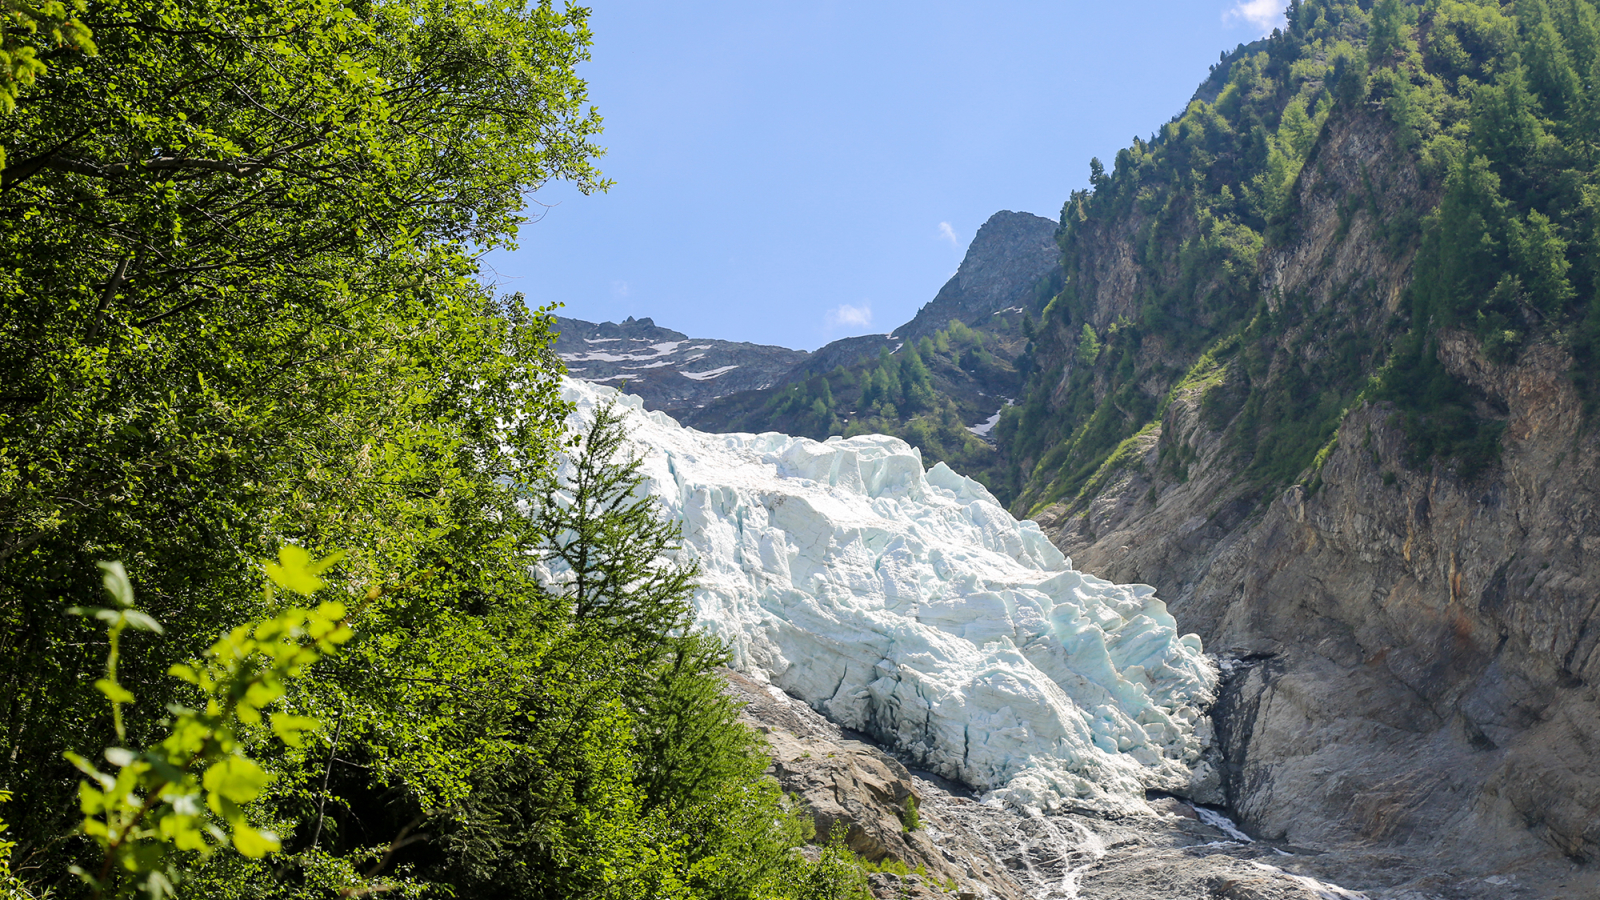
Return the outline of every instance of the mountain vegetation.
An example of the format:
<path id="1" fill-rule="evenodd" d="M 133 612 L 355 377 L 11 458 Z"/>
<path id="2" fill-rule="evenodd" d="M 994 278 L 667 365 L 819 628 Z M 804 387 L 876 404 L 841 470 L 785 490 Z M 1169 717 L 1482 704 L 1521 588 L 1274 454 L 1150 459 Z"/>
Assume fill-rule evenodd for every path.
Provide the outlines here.
<path id="1" fill-rule="evenodd" d="M 1600 118 L 1596 11 L 1589 0 L 1309 0 L 1289 4 L 1286 27 L 1222 57 L 1183 114 L 1118 153 L 1111 166 L 1090 160 L 1090 187 L 1067 199 L 1057 235 L 1064 273 L 1042 280 L 1016 316 L 964 322 L 822 374 L 804 369 L 766 392 L 723 399 L 685 417 L 693 425 L 724 430 L 779 430 L 809 435 L 893 433 L 982 481 L 1020 515 L 1062 500 L 1086 502 L 1155 433 L 1175 391 L 1202 389 L 1208 422 L 1225 432 L 1240 480 L 1260 493 L 1304 478 L 1310 484 L 1341 420 L 1364 401 L 1391 403 L 1404 415 L 1414 467 L 1440 465 L 1468 480 L 1498 459 L 1501 413 L 1440 364 L 1440 335 L 1465 332 L 1499 363 L 1538 342 L 1555 342 L 1574 356 L 1573 376 L 1593 405 L 1600 397 L 1595 364 L 1600 348 L 1600 180 L 1596 157 Z M 1379 297 L 1372 277 L 1339 285 L 1339 304 L 1279 289 L 1264 264 L 1297 243 L 1307 225 L 1305 173 L 1326 169 L 1320 152 L 1329 131 L 1371 125 L 1396 147 L 1356 190 L 1336 197 L 1342 230 L 1360 210 L 1379 220 L 1385 263 L 1408 271 L 1403 297 Z M 1379 184 L 1401 175 L 1416 179 L 1419 203 L 1396 205 Z M 994 396 L 1014 397 L 985 441 L 965 427 L 998 408 Z M 1164 442 L 1162 466 L 1181 476 L 1193 451 Z M 1398 301 L 1399 318 L 1375 326 L 1371 310 Z M 1126 249 L 1130 267 L 1109 259 L 1111 245 Z"/>
<path id="2" fill-rule="evenodd" d="M 0 194 L 0 785 L 5 890 L 19 896 L 325 897 L 330 896 L 676 897 L 860 897 L 865 872 L 836 844 L 811 863 L 798 853 L 812 821 L 782 796 L 714 673 L 724 649 L 688 628 L 693 572 L 664 562 L 676 534 L 634 495 L 639 479 L 612 418 L 569 438 L 547 313 L 489 293 L 475 277 L 477 253 L 512 240 L 526 192 L 556 178 L 598 191 L 599 121 L 574 70 L 590 46 L 585 9 L 509 0 L 410 3 L 83 1 L 4 6 Z"/>
<path id="3" fill-rule="evenodd" d="M 836 365 L 831 371 L 789 381 L 770 391 L 735 396 L 685 417 L 690 423 L 715 422 L 720 430 L 773 430 L 820 439 L 833 435 L 884 433 L 899 436 L 921 449 L 928 464 L 942 460 L 961 471 L 982 472 L 994 462 L 994 447 L 969 429 L 965 423 L 981 419 L 1020 386 L 1019 374 L 1009 357 L 1019 334 L 1014 323 L 998 323 L 982 332 L 954 319 L 945 327 L 891 351 L 888 346 L 849 365 Z"/>
<path id="4" fill-rule="evenodd" d="M 777 431 L 821 440 L 834 435 L 891 434 L 919 448 L 929 466 L 940 461 L 981 481 L 1007 500 L 1009 485 L 997 477 L 1004 464 L 987 430 L 972 427 L 993 417 L 1022 390 L 1031 360 L 1023 351 L 1031 342 L 1034 322 L 1019 309 L 984 312 L 969 322 L 954 317 L 916 337 L 912 325 L 900 330 L 912 332 L 907 338 L 885 339 L 875 353 L 847 353 L 848 360 L 821 372 L 803 363 L 770 388 L 729 394 L 699 408 L 678 413 L 687 425 L 715 431 Z M 1040 309 L 1060 285 L 1047 276 L 1036 283 L 1030 293 Z"/>
<path id="5" fill-rule="evenodd" d="M 614 416 L 567 436 L 549 316 L 476 281 L 476 254 L 512 241 L 526 193 L 556 178 L 601 191 L 599 120 L 575 71 L 590 46 L 584 9 L 508 0 L 421 3 L 228 0 L 4 3 L 0 3 L 0 675 L 0 887 L 23 896 L 281 897 L 486 895 L 516 897 L 862 897 L 865 873 L 838 836 L 806 857 L 811 819 L 781 794 L 715 674 L 725 649 L 689 628 L 693 571 L 664 562 L 677 536 L 643 501 Z M 1152 460 L 1167 485 L 1201 474 L 1198 449 L 1165 424 L 1178 398 L 1192 398 L 1227 459 L 1207 462 L 1252 509 L 1296 483 L 1314 497 L 1343 423 L 1374 404 L 1394 413 L 1405 432 L 1404 466 L 1469 485 L 1500 465 L 1507 410 L 1445 363 L 1446 348 L 1464 343 L 1493 366 L 1554 346 L 1591 417 L 1600 401 L 1600 17 L 1592 0 L 1297 0 L 1273 36 L 1223 55 L 1184 112 L 1090 172 L 1059 218 L 1060 271 L 1040 279 L 1019 308 L 969 310 L 773 388 L 721 397 L 689 423 L 810 435 L 892 432 L 981 481 L 1019 513 L 1087 509 L 1117 477 Z M 1335 248 L 1360 228 L 1378 252 L 1351 266 Z M 1358 171 L 1339 171 L 1335 140 L 1373 146 Z M 1294 254 L 1324 226 L 1335 249 L 1315 259 Z"/>
<path id="6" fill-rule="evenodd" d="M 1110 472 L 1125 464 L 1138 437 L 1158 425 L 1175 390 L 1203 389 L 1208 422 L 1225 431 L 1241 478 L 1264 488 L 1309 480 L 1343 417 L 1363 400 L 1392 402 L 1404 415 L 1414 467 L 1442 466 L 1467 479 L 1496 462 L 1501 425 L 1492 404 L 1445 370 L 1438 358 L 1441 333 L 1468 332 L 1492 359 L 1505 361 L 1533 342 L 1556 342 L 1577 359 L 1574 375 L 1592 404 L 1600 395 L 1593 364 L 1600 318 L 1600 170 L 1597 159 L 1600 18 L 1589 0 L 1380 0 L 1306 0 L 1289 5 L 1287 28 L 1224 57 L 1183 115 L 1119 152 L 1110 171 L 1091 161 L 1091 188 L 1068 199 L 1059 234 L 1066 274 L 1064 288 L 1042 308 L 1025 397 L 1003 415 L 996 431 L 1008 469 L 1001 474 L 1020 513 L 1091 494 Z M 1423 205 L 1395 206 L 1376 185 L 1384 173 L 1362 172 L 1366 189 L 1337 198 L 1344 228 L 1361 208 L 1379 218 L 1389 260 L 1414 269 L 1394 324 L 1370 329 L 1368 311 L 1385 303 L 1370 280 L 1341 285 L 1342 303 L 1317 303 L 1310 295 L 1278 292 L 1264 263 L 1306 228 L 1301 181 L 1322 164 L 1318 151 L 1330 130 L 1371 119 L 1399 145 L 1385 166 L 1417 174 Z M 1112 315 L 1095 300 L 1109 271 L 1102 254 L 1111 233 L 1132 235 L 1134 295 Z M 1162 464 L 1181 474 L 1187 463 L 1184 447 L 1163 443 Z"/>

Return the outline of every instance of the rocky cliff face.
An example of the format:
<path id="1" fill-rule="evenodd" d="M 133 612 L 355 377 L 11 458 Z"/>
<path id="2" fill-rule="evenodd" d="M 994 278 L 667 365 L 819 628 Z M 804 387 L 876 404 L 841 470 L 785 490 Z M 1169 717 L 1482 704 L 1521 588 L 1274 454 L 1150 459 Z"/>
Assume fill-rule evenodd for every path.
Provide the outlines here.
<path id="1" fill-rule="evenodd" d="M 986 454 L 963 450 L 947 435 L 941 440 L 929 436 L 929 423 L 959 431 L 963 425 L 986 441 L 998 410 L 1018 395 L 1026 372 L 1016 366 L 1028 342 L 1022 331 L 1026 312 L 1059 286 L 1060 263 L 1053 221 L 1024 212 L 999 211 L 979 228 L 957 271 L 913 319 L 885 335 L 867 335 L 841 339 L 819 349 L 770 387 L 731 395 L 685 414 L 685 424 L 711 431 L 778 431 L 815 437 L 866 430 L 897 434 L 922 449 L 931 458 L 965 463 L 963 470 L 979 476 Z M 928 369 L 938 404 L 902 409 L 887 417 L 861 400 L 866 377 L 884 362 L 881 354 L 895 355 L 908 344 L 922 347 L 920 358 Z M 921 341 L 937 337 L 954 322 L 977 333 L 961 347 L 942 339 L 937 349 Z M 826 397 L 827 417 L 809 416 L 811 401 Z M 803 393 L 804 403 L 786 403 L 791 393 Z M 920 429 L 911 422 L 919 416 L 926 420 Z"/>
<path id="2" fill-rule="evenodd" d="M 1269 488 L 1248 476 L 1251 459 L 1226 437 L 1240 414 L 1226 400 L 1241 378 L 1237 361 L 1194 373 L 1175 389 L 1157 427 L 1145 431 L 1092 490 L 1037 511 L 1036 517 L 1075 564 L 1110 580 L 1152 583 L 1167 599 L 1182 628 L 1195 630 L 1232 664 L 1215 714 L 1227 761 L 1224 789 L 1243 822 L 1261 835 L 1330 850 L 1378 847 L 1433 868 L 1433 879 L 1419 896 L 1571 897 L 1600 895 L 1594 859 L 1600 851 L 1600 677 L 1596 495 L 1600 488 L 1600 445 L 1567 374 L 1572 360 L 1556 346 L 1534 344 L 1513 361 L 1497 365 L 1465 334 L 1450 332 L 1439 341 L 1439 361 L 1476 391 L 1481 414 L 1504 425 L 1504 456 L 1487 471 L 1467 479 L 1441 461 L 1417 463 L 1395 410 L 1382 403 L 1359 401 L 1338 426 L 1334 442 L 1293 486 Z M 1271 308 L 1303 304 L 1277 340 L 1281 353 L 1314 370 L 1348 333 L 1391 335 L 1412 262 L 1384 227 L 1429 200 L 1381 116 L 1346 117 L 1326 133 L 1297 188 L 1296 230 L 1263 252 L 1259 291 Z M 1109 236 L 1092 249 L 1098 277 L 1091 321 L 1113 321 L 1141 288 L 1126 237 Z M 1281 356 L 1267 379 L 1288 368 Z"/>

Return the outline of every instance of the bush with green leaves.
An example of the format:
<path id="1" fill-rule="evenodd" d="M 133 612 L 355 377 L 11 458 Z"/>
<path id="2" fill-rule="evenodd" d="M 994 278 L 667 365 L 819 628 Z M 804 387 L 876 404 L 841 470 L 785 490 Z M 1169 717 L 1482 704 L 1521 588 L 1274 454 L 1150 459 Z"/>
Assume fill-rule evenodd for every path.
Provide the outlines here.
<path id="1" fill-rule="evenodd" d="M 160 742 L 139 751 L 113 745 L 102 753 L 111 771 L 102 771 L 98 763 L 70 751 L 65 756 L 88 778 L 79 784 L 79 805 L 85 816 L 80 827 L 104 852 L 98 867 L 72 867 L 97 897 L 142 894 L 154 900 L 172 894 L 183 870 L 192 866 L 184 854 L 206 855 L 227 845 L 246 857 L 259 858 L 280 848 L 279 837 L 250 823 L 244 806 L 259 796 L 271 775 L 245 753 L 246 731 L 265 727 L 286 746 L 302 747 L 306 732 L 319 726 L 315 719 L 266 709 L 285 694 L 285 680 L 305 675 L 306 669 L 350 638 L 342 602 L 327 601 L 313 609 L 289 608 L 261 622 L 235 627 L 210 648 L 203 660 L 173 665 L 170 675 L 196 689 L 200 708 L 172 705 L 169 732 Z M 95 684 L 110 702 L 118 740 L 125 738 L 121 707 L 137 698 L 117 680 L 120 633 L 126 628 L 161 633 L 159 623 L 134 607 L 133 589 L 121 563 L 101 563 L 112 607 L 72 609 L 109 623 L 110 638 L 105 677 Z M 285 546 L 278 562 L 265 567 L 273 585 L 307 597 L 323 585 L 319 573 L 338 560 L 335 555 L 314 563 L 301 548 Z"/>

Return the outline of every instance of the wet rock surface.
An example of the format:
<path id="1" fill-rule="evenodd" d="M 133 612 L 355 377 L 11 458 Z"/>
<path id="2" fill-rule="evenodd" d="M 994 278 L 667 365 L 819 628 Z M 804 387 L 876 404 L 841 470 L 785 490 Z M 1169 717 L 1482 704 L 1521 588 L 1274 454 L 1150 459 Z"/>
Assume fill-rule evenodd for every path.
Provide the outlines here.
<path id="1" fill-rule="evenodd" d="M 902 863 L 912 874 L 875 873 L 869 883 L 878 898 L 986 898 L 992 900 L 1179 900 L 1213 898 L 1244 900 L 1450 900 L 1461 895 L 1430 886 L 1441 878 L 1417 871 L 1402 857 L 1316 850 L 1235 836 L 1202 820 L 1201 815 L 1218 822 L 1218 814 L 1174 797 L 1152 797 L 1150 815 L 1110 817 L 1083 813 L 1028 814 L 982 799 L 961 785 L 909 769 L 863 736 L 838 727 L 797 699 L 731 670 L 725 673 L 732 691 L 745 705 L 745 720 L 766 736 L 773 759 L 771 771 L 787 792 L 807 802 L 822 836 L 837 823 L 846 827 L 849 847 L 870 863 Z M 907 832 L 903 819 L 906 797 L 916 797 L 922 828 Z M 1351 887 L 1357 883 L 1370 887 L 1362 893 Z"/>

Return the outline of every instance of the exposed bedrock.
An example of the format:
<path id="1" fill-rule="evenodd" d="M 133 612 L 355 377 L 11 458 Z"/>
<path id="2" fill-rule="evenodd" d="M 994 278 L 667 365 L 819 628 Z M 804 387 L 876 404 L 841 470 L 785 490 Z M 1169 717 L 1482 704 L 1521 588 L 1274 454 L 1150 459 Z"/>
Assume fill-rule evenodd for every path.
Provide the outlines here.
<path id="1" fill-rule="evenodd" d="M 1554 345 L 1533 345 L 1512 362 L 1492 364 L 1468 335 L 1445 333 L 1438 355 L 1446 367 L 1481 393 L 1482 413 L 1505 424 L 1501 462 L 1469 480 L 1438 464 L 1415 465 L 1397 414 L 1384 404 L 1362 403 L 1345 417 L 1327 461 L 1309 482 L 1263 496 L 1239 478 L 1243 463 L 1201 408 L 1208 384 L 1180 391 L 1124 469 L 1092 497 L 1045 509 L 1036 518 L 1078 567 L 1112 581 L 1151 583 L 1166 600 L 1181 630 L 1200 633 L 1208 649 L 1240 661 L 1226 677 L 1215 716 L 1226 759 L 1225 791 L 1246 825 L 1263 835 L 1316 847 L 1387 847 L 1459 877 L 1463 896 L 1513 896 L 1508 884 L 1522 884 L 1530 896 L 1600 896 L 1595 859 L 1600 858 L 1600 620 L 1599 441 L 1567 376 L 1572 360 Z M 1320 304 L 1348 303 L 1338 286 L 1358 282 L 1376 286 L 1364 296 L 1399 297 L 1409 262 L 1380 253 L 1365 211 L 1341 231 L 1317 198 L 1338 196 L 1340 173 L 1384 152 L 1381 142 L 1355 127 L 1327 139 L 1321 170 L 1300 188 L 1308 214 L 1301 242 L 1275 251 L 1265 267 L 1267 288 L 1309 294 Z M 1351 312 L 1362 327 L 1385 329 L 1397 303 Z M 1160 448 L 1183 447 L 1188 471 L 1173 477 L 1159 463 Z M 1389 202 L 1408 202 L 1408 180 L 1393 174 Z"/>
<path id="2" fill-rule="evenodd" d="M 1364 900 L 1419 899 L 1416 867 L 1390 856 L 1309 853 L 1289 845 L 1243 840 L 1201 820 L 1193 807 L 1175 799 L 1157 800 L 1148 812 L 1123 816 L 1024 813 L 1002 803 L 984 802 L 960 786 L 908 768 L 862 735 L 845 731 L 784 691 L 727 671 L 730 690 L 745 707 L 745 720 L 766 737 L 774 774 L 786 792 L 807 806 L 822 837 L 838 825 L 849 847 L 864 859 L 891 871 L 900 863 L 912 874 L 900 877 L 887 871 L 870 876 L 873 896 L 887 900 L 1147 900 L 1154 898 L 1230 898 L 1234 900 L 1363 900 L 1363 895 L 1339 886 L 1340 879 L 1359 878 L 1363 884 L 1395 885 L 1398 892 L 1368 893 Z M 905 829 L 906 800 L 915 796 L 922 827 Z"/>

